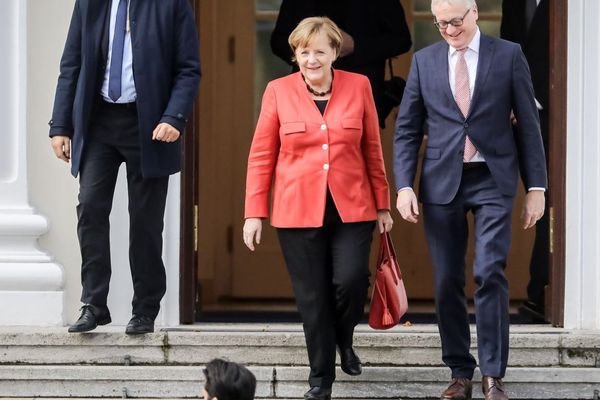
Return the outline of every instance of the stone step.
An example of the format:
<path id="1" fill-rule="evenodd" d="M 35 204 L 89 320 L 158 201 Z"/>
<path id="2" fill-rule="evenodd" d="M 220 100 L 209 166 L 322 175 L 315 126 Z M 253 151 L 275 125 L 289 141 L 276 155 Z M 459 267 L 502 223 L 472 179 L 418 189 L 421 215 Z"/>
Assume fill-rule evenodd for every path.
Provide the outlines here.
<path id="1" fill-rule="evenodd" d="M 0 365 L 0 397 L 52 397 L 121 398 L 125 397 L 166 398 L 193 398 L 199 396 L 202 386 L 202 366 L 126 366 L 80 365 L 76 366 L 54 365 L 33 366 L 27 365 Z M 334 386 L 334 397 L 350 399 L 428 399 L 437 398 L 447 383 L 448 373 L 446 367 L 366 367 L 362 375 L 355 377 L 347 376 L 338 370 L 338 378 Z M 512 400 L 523 399 L 594 399 L 600 387 L 600 368 L 509 368 L 505 379 L 509 396 Z M 307 388 L 308 367 L 270 366 L 250 366 L 258 381 L 257 398 L 268 399 L 300 399 Z M 480 384 L 474 384 L 474 398 L 482 398 Z M 477 371 L 474 380 L 480 380 Z"/>
<path id="2" fill-rule="evenodd" d="M 12 328 L 0 327 L 0 365 L 22 364 L 31 365 L 69 365 L 76 364 L 121 365 L 201 365 L 218 356 L 246 364 L 261 366 L 306 366 L 307 362 L 303 332 L 300 324 L 207 324 L 201 326 L 166 328 L 152 334 L 136 336 L 125 335 L 122 327 L 102 327 L 90 333 L 82 334 L 68 334 L 65 328 Z M 583 331 L 572 331 L 544 326 L 511 326 L 509 365 L 513 367 L 600 367 L 600 335 Z M 387 331 L 375 331 L 364 325 L 359 325 L 356 330 L 354 346 L 366 366 L 442 366 L 439 333 L 434 325 L 401 326 Z M 476 338 L 473 334 L 472 343 L 476 343 Z"/>

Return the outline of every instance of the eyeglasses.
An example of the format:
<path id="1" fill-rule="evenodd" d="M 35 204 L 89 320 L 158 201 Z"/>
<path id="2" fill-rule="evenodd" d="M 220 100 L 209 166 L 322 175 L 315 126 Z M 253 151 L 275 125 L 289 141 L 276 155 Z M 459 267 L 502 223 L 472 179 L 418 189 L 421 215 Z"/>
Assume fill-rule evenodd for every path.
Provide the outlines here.
<path id="1" fill-rule="evenodd" d="M 448 26 L 449 25 L 456 27 L 462 26 L 464 20 L 468 14 L 471 10 L 471 8 L 469 8 L 463 16 L 462 18 L 453 18 L 453 19 L 449 21 L 440 20 L 438 21 L 434 16 L 434 21 L 433 23 L 437 28 L 441 30 L 445 30 Z"/>

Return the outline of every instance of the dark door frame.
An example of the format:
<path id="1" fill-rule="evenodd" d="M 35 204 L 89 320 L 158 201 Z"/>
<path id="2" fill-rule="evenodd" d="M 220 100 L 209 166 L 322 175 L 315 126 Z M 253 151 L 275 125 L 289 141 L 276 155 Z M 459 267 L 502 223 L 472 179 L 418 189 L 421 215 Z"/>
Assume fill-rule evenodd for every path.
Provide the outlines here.
<path id="1" fill-rule="evenodd" d="M 550 1 L 550 65 L 549 120 L 549 163 L 552 167 L 549 172 L 549 184 L 552 190 L 549 191 L 550 235 L 550 283 L 546 295 L 546 315 L 553 326 L 564 326 L 565 274 L 565 254 L 566 134 L 567 27 L 568 3 L 561 1 Z M 199 286 L 197 282 L 198 270 L 197 237 L 198 222 L 198 172 L 199 158 L 198 135 L 199 108 L 196 101 L 192 117 L 189 121 L 183 140 L 183 161 L 181 178 L 180 273 L 180 323 L 190 324 L 195 322 Z M 190 0 L 196 17 L 200 0 Z"/>
<path id="2" fill-rule="evenodd" d="M 195 322 L 195 315 L 198 287 L 197 280 L 198 264 L 197 241 L 198 217 L 198 194 L 199 180 L 198 176 L 199 156 L 198 137 L 199 133 L 199 112 L 198 102 L 196 98 L 191 118 L 187 121 L 186 132 L 182 137 L 182 162 L 180 202 L 180 277 L 179 292 L 180 310 L 180 324 L 191 324 Z M 196 18 L 199 0 L 190 0 L 194 13 L 194 18 Z"/>
<path id="3" fill-rule="evenodd" d="M 550 263 L 549 286 L 546 295 L 546 316 L 554 326 L 564 326 L 565 280 L 566 261 L 565 254 L 565 214 L 566 204 L 565 200 L 566 190 L 566 142 L 567 110 L 566 106 L 567 88 L 567 61 L 568 3 L 564 1 L 550 1 L 550 44 L 549 131 L 549 150 L 548 159 L 550 167 L 549 172 L 549 208 L 546 212 L 550 212 Z"/>

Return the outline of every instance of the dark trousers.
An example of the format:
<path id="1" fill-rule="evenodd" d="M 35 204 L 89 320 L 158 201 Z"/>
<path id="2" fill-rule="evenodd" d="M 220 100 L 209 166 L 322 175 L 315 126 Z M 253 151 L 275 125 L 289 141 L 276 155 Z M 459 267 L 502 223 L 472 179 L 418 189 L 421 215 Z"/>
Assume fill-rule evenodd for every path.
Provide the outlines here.
<path id="1" fill-rule="evenodd" d="M 323 227 L 317 228 L 278 228 L 277 231 L 283 253 L 291 279 L 298 309 L 302 318 L 310 367 L 309 383 L 311 387 L 316 386 L 330 388 L 335 378 L 336 345 L 345 348 L 352 346 L 354 328 L 362 317 L 369 284 L 369 255 L 373 229 L 375 225 L 374 221 L 351 223 L 343 223 L 328 192 L 327 203 Z"/>
<path id="2" fill-rule="evenodd" d="M 141 155 L 136 105 L 113 105 L 100 101 L 96 108 L 85 147 L 80 172 L 79 203 L 77 207 L 78 231 L 82 260 L 81 278 L 83 287 L 81 301 L 94 307 L 94 311 L 101 315 L 109 315 L 107 303 L 111 270 L 109 231 L 109 219 L 118 172 L 121 163 L 126 162 L 130 225 L 129 238 L 129 259 L 134 289 L 133 314 L 149 316 L 155 318 L 159 311 L 160 303 L 166 289 L 166 277 L 162 257 L 162 232 L 168 182 L 168 177 L 146 179 L 142 176 L 140 159 Z"/>
<path id="3" fill-rule="evenodd" d="M 508 283 L 504 274 L 511 238 L 511 215 L 514 198 L 505 196 L 500 193 L 488 168 L 484 165 L 464 171 L 458 193 L 451 203 L 445 205 L 423 204 L 426 235 L 434 269 L 436 309 L 442 345 L 443 362 L 452 370 L 452 376 L 472 378 L 476 362 L 470 351 L 470 334 L 465 291 L 465 260 L 468 237 L 467 212 L 472 212 L 474 219 L 475 240 L 474 279 L 477 286 L 474 295 L 477 329 L 479 364 L 483 376 L 504 377 L 508 358 L 509 322 L 509 306 Z"/>

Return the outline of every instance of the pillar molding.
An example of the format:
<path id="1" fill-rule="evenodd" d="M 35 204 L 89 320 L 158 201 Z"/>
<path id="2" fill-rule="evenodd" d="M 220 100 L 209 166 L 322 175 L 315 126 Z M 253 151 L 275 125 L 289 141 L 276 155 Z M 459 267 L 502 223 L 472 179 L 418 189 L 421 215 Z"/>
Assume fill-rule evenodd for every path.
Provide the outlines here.
<path id="1" fill-rule="evenodd" d="M 3 0 L 0 4 L 0 35 L 3 39 L 0 44 L 0 85 L 3 89 L 3 95 L 0 99 L 0 120 L 3 124 L 2 143 L 0 147 L 0 325 L 63 325 L 63 271 L 61 266 L 53 262 L 52 257 L 38 247 L 38 238 L 48 231 L 48 221 L 31 207 L 28 200 L 27 151 L 27 23 L 27 2 L 19 0 Z"/>
<path id="2" fill-rule="evenodd" d="M 566 270 L 565 293 L 565 328 L 600 330 L 600 210 L 598 206 L 600 202 L 600 83 L 600 42 L 598 38 L 597 23 L 600 18 L 600 3 L 596 1 L 578 0 L 570 0 L 568 12 L 567 123 L 566 208 Z"/>

